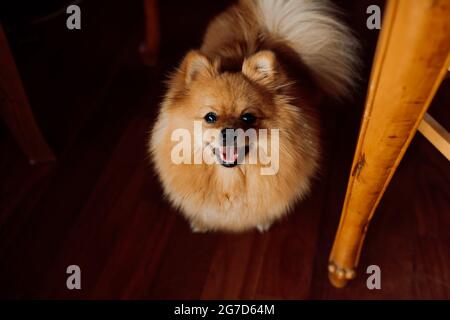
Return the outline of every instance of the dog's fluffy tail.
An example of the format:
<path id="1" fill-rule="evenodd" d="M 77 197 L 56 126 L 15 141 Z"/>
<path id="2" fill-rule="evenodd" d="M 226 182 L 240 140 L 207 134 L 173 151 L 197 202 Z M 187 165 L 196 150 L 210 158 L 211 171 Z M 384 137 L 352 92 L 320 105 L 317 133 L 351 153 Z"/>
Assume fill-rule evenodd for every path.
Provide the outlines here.
<path id="1" fill-rule="evenodd" d="M 328 0 L 251 0 L 261 28 L 270 35 L 287 42 L 299 55 L 303 61 L 313 73 L 322 89 L 333 97 L 338 98 L 349 96 L 358 78 L 359 61 L 359 44 L 352 32 L 344 23 L 337 18 L 338 11 Z"/>

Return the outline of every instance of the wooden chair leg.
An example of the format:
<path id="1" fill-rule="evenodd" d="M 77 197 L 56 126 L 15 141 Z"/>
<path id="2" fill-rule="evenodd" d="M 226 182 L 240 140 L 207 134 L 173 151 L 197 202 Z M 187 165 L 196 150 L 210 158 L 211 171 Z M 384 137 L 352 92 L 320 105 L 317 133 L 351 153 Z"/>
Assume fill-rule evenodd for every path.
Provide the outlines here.
<path id="1" fill-rule="evenodd" d="M 422 119 L 439 85 L 444 77 L 450 62 L 450 8 L 448 0 L 425 0 L 421 1 L 399 0 L 390 0 L 387 6 L 373 67 L 365 109 L 340 222 L 329 260 L 328 272 L 331 283 L 337 287 L 343 287 L 349 279 L 354 277 L 366 231 L 373 214 L 380 200 Z"/>
<path id="2" fill-rule="evenodd" d="M 31 109 L 16 66 L 5 35 L 0 24 L 0 111 L 5 122 L 24 152 L 28 157 L 31 164 L 42 162 L 54 161 L 55 157 L 44 138 L 36 122 Z"/>
<path id="3" fill-rule="evenodd" d="M 145 64 L 153 66 L 156 65 L 158 57 L 160 40 L 159 17 L 158 7 L 157 4 L 157 0 L 144 0 L 145 26 L 145 38 L 143 42 L 140 47 L 141 56 Z"/>
<path id="4" fill-rule="evenodd" d="M 426 113 L 421 123 L 420 124 L 418 129 L 422 134 L 430 143 L 434 145 L 436 149 L 450 161 L 450 133 L 442 126 L 430 115 Z"/>

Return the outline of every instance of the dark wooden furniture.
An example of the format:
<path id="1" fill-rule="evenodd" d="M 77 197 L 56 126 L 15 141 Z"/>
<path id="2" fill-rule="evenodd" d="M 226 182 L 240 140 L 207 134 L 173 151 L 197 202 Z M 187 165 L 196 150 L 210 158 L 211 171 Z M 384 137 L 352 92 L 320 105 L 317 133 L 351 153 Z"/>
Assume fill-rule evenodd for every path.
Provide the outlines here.
<path id="1" fill-rule="evenodd" d="M 5 34 L 0 24 L 0 112 L 6 124 L 16 140 L 28 158 L 31 164 L 43 162 L 54 161 L 55 157 L 52 151 L 45 140 L 34 117 L 25 91 L 22 84 L 21 79 L 7 41 Z"/>

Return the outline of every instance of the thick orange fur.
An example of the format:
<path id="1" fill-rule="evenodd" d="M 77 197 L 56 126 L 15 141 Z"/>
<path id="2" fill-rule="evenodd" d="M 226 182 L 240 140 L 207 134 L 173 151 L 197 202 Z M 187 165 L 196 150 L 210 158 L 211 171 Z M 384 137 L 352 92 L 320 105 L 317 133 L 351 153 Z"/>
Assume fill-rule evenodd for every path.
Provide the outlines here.
<path id="1" fill-rule="evenodd" d="M 295 202 L 305 196 L 310 188 L 311 180 L 317 172 L 320 156 L 319 125 L 315 111 L 321 95 L 332 87 L 304 63 L 300 54 L 282 37 L 267 30 L 262 26 L 257 1 L 242 1 L 217 17 L 210 25 L 206 33 L 202 47 L 187 54 L 179 68 L 170 78 L 169 87 L 151 135 L 149 151 L 166 195 L 173 205 L 180 209 L 196 231 L 216 230 L 241 231 L 256 227 L 263 230 L 288 212 Z M 171 140 L 171 134 L 175 129 L 185 128 L 194 136 L 193 121 L 203 121 L 203 116 L 212 110 L 219 116 L 215 124 L 203 123 L 203 127 L 217 129 L 242 127 L 239 119 L 244 112 L 251 112 L 257 116 L 257 120 L 251 127 L 257 129 L 280 129 L 279 146 L 279 171 L 274 175 L 261 175 L 261 164 L 242 164 L 229 169 L 218 164 L 174 164 L 171 159 L 171 153 L 176 142 Z M 202 146 L 210 142 L 202 141 Z M 193 154 L 199 151 L 194 147 Z"/>

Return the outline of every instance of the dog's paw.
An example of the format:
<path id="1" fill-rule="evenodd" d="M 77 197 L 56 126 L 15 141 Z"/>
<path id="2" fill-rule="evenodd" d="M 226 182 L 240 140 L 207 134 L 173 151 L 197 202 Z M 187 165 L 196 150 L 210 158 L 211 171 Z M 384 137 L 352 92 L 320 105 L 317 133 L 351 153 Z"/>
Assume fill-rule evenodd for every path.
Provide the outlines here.
<path id="1" fill-rule="evenodd" d="M 190 225 L 191 231 L 194 233 L 206 233 L 208 230 L 204 227 L 200 225 L 193 222 L 191 222 Z"/>
<path id="2" fill-rule="evenodd" d="M 256 227 L 256 228 L 260 233 L 264 233 L 264 232 L 268 231 L 272 224 L 273 223 L 268 223 L 264 224 L 258 224 Z"/>

